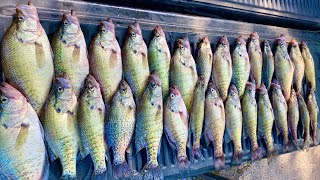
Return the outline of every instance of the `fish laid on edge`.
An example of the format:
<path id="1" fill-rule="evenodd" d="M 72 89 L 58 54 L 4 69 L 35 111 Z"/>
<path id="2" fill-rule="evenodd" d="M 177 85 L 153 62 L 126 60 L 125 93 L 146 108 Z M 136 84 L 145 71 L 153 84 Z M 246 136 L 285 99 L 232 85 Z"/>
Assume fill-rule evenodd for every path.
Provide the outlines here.
<path id="1" fill-rule="evenodd" d="M 317 133 L 318 123 L 317 124 L 319 108 L 318 107 L 316 98 L 314 90 L 311 90 L 309 95 L 308 97 L 307 104 L 310 118 L 312 133 L 312 137 L 314 145 L 318 145 L 317 137 Z"/>
<path id="2" fill-rule="evenodd" d="M 272 130 L 274 121 L 274 114 L 272 106 L 269 98 L 267 89 L 266 89 L 265 85 L 262 84 L 258 91 L 258 130 L 259 138 L 263 138 L 267 148 L 267 153 L 268 163 L 270 163 L 272 159 L 272 158 L 276 156 L 276 151 L 274 147 L 272 134 Z"/>
<path id="3" fill-rule="evenodd" d="M 76 178 L 76 159 L 79 147 L 78 146 L 79 137 L 78 132 L 76 113 L 77 103 L 77 99 L 75 94 L 73 91 L 72 84 L 70 80 L 65 78 L 56 78 L 53 83 L 53 87 L 46 103 L 44 111 L 42 115 L 42 123 L 44 128 L 45 138 L 48 145 L 48 151 L 52 162 L 59 157 L 62 167 L 62 179 Z"/>
<path id="4" fill-rule="evenodd" d="M 51 44 L 54 56 L 54 62 L 55 76 L 57 77 L 67 75 L 70 79 L 72 83 L 73 91 L 78 98 L 84 86 L 86 76 L 89 74 L 89 66 L 87 50 L 85 39 L 83 34 L 81 30 L 79 21 L 74 11 L 72 9 L 71 13 L 67 13 L 63 14 L 62 21 L 60 28 L 54 35 Z"/>
<path id="5" fill-rule="evenodd" d="M 274 57 L 270 46 L 268 41 L 266 40 L 264 41 L 263 50 L 263 58 L 262 75 L 262 83 L 265 84 L 265 85 L 268 91 L 270 89 L 273 76 L 274 72 Z"/>
<path id="6" fill-rule="evenodd" d="M 23 95 L 17 90 L 10 85 L 4 82 L 2 82 L 0 86 L 0 108 L 1 106 L 0 115 L 0 144 L 1 142 L 0 151 L 0 177 L 7 179 L 47 179 L 49 169 L 49 165 L 47 159 L 42 127 L 36 113 Z"/>
<path id="7" fill-rule="evenodd" d="M 164 100 L 167 97 L 169 89 L 169 73 L 171 57 L 170 51 L 167 43 L 165 35 L 161 27 L 157 26 L 154 30 L 153 34 L 153 38 L 150 43 L 148 50 L 148 54 L 149 66 L 150 72 L 156 71 L 158 74 L 161 80 L 162 88 L 162 95 Z"/>
<path id="8" fill-rule="evenodd" d="M 214 53 L 213 59 L 212 72 L 212 76 L 214 83 L 216 86 L 219 92 L 221 98 L 224 102 L 227 99 L 228 91 L 232 76 L 232 63 L 229 44 L 228 40 L 226 36 L 222 36 L 218 43 L 218 44 Z"/>
<path id="9" fill-rule="evenodd" d="M 295 90 L 292 88 L 291 92 L 291 96 L 289 100 L 287 101 L 288 109 L 288 125 L 289 131 L 291 135 L 293 142 L 297 149 L 300 149 L 298 145 L 297 131 L 299 120 L 299 109 L 297 97 Z"/>
<path id="10" fill-rule="evenodd" d="M 171 61 L 170 74 L 170 85 L 176 85 L 181 93 L 183 98 L 183 100 L 186 106 L 188 111 L 190 111 L 192 107 L 193 95 L 193 94 L 196 84 L 198 78 L 195 61 L 194 60 L 191 53 L 190 44 L 187 36 L 186 35 L 183 39 L 179 39 L 177 42 L 177 48 L 174 53 Z"/>
<path id="11" fill-rule="evenodd" d="M 234 84 L 231 84 L 226 102 L 225 103 L 226 126 L 226 130 L 227 140 L 231 140 L 233 142 L 234 148 L 233 157 L 233 161 L 237 164 L 241 162 L 242 156 L 242 146 L 241 142 L 242 130 L 242 112 L 240 100 L 237 88 Z"/>
<path id="12" fill-rule="evenodd" d="M 28 101 L 38 114 L 39 116 L 44 105 L 50 90 L 54 71 L 52 52 L 48 38 L 39 21 L 36 7 L 29 3 L 29 5 L 16 5 L 16 17 L 4 35 L 2 45 L 2 67 L 6 81 L 17 89 L 26 97 Z"/>
<path id="13" fill-rule="evenodd" d="M 189 138 L 191 138 L 192 137 L 191 141 L 193 145 L 192 150 L 192 159 L 194 159 L 194 156 L 202 160 L 204 160 L 204 158 L 201 152 L 200 147 L 200 140 L 202 132 L 204 119 L 204 114 L 205 108 L 204 110 L 205 102 L 205 91 L 206 93 L 205 77 L 201 74 L 198 79 L 194 93 L 192 108 L 192 110 L 190 113 L 190 121 Z"/>
<path id="14" fill-rule="evenodd" d="M 137 116 L 135 134 L 135 143 L 137 152 L 146 147 L 147 155 L 147 163 L 144 165 L 143 170 L 145 172 L 144 179 L 163 179 L 163 175 L 158 163 L 157 158 L 160 151 L 160 147 L 161 139 L 163 132 L 163 100 L 162 95 L 161 82 L 160 77 L 154 71 L 149 77 L 148 84 L 146 89 L 139 103 L 137 110 Z"/>
<path id="15" fill-rule="evenodd" d="M 132 90 L 136 103 L 138 103 L 138 101 L 142 95 L 147 83 L 149 75 L 148 54 L 148 50 L 146 45 L 143 39 L 141 30 L 139 24 L 135 21 L 134 24 L 128 26 L 128 34 L 122 49 L 123 67 L 124 77 L 130 86 Z"/>
<path id="16" fill-rule="evenodd" d="M 172 86 L 169 90 L 169 95 L 164 105 L 164 127 L 165 135 L 168 141 L 171 148 L 177 151 L 178 162 L 181 169 L 183 170 L 187 169 L 189 162 L 187 158 L 186 150 L 188 141 L 188 113 L 181 94 L 177 86 Z"/>
<path id="17" fill-rule="evenodd" d="M 305 67 L 305 66 L 299 46 L 298 42 L 294 39 L 292 39 L 290 43 L 290 56 L 295 68 L 294 70 L 293 79 L 293 86 L 298 94 L 302 92 L 302 83 L 304 75 Z"/>
<path id="18" fill-rule="evenodd" d="M 301 94 L 297 94 L 299 109 L 300 118 L 302 123 L 303 128 L 302 135 L 304 139 L 304 142 L 303 149 L 308 149 L 310 145 L 310 118 L 308 109 L 303 97 Z"/>
<path id="19" fill-rule="evenodd" d="M 294 69 L 294 65 L 291 60 L 287 50 L 287 46 L 286 39 L 284 35 L 281 35 L 281 36 L 277 38 L 277 43 L 275 55 L 275 75 L 278 82 L 281 87 L 284 96 L 286 101 L 289 100 L 291 93 L 291 89 L 293 78 Z"/>
<path id="20" fill-rule="evenodd" d="M 210 42 L 207 36 L 200 40 L 200 42 L 198 42 L 196 52 L 196 56 L 195 60 L 196 64 L 197 72 L 199 76 L 202 75 L 204 76 L 204 82 L 205 88 L 204 88 L 206 91 L 208 83 L 211 76 L 212 66 L 213 58 L 212 51 L 211 47 Z"/>
<path id="21" fill-rule="evenodd" d="M 256 91 L 256 87 L 255 83 L 247 82 L 246 88 L 243 97 L 241 101 L 242 115 L 243 116 L 244 132 L 245 136 L 250 138 L 251 142 L 251 160 L 256 160 L 262 158 L 262 153 L 259 147 L 257 140 L 257 115 L 258 117 L 257 110 L 257 105 L 255 97 Z"/>
<path id="22" fill-rule="evenodd" d="M 276 82 L 278 81 L 275 81 L 271 83 L 272 89 L 272 106 L 274 111 L 275 119 L 275 123 L 277 134 L 278 136 L 281 132 L 282 136 L 283 144 L 283 150 L 284 152 L 288 151 L 289 140 L 288 137 L 288 128 L 287 115 L 288 109 L 286 101 L 284 95 L 283 95 L 281 86 Z"/>
<path id="23" fill-rule="evenodd" d="M 117 179 L 118 178 L 128 177 L 130 174 L 130 168 L 125 159 L 125 154 L 129 147 L 134 132 L 135 122 L 135 113 L 136 107 L 131 89 L 129 85 L 128 85 L 126 81 L 122 80 L 120 84 L 116 93 L 113 98 L 110 111 L 107 117 L 108 117 L 106 124 L 106 132 L 107 144 L 108 148 L 112 148 L 113 154 L 113 177 Z"/>
<path id="24" fill-rule="evenodd" d="M 261 84 L 262 74 L 262 69 L 263 63 L 262 52 L 260 46 L 259 36 L 257 32 L 252 32 L 254 33 L 251 33 L 248 44 L 248 53 L 251 67 L 250 68 L 250 74 L 254 79 L 256 83 L 256 87 L 259 88 Z"/>
<path id="25" fill-rule="evenodd" d="M 214 155 L 215 161 L 214 163 L 215 169 L 221 169 L 223 168 L 225 164 L 225 160 L 223 150 L 223 144 L 225 128 L 225 111 L 223 102 L 219 95 L 218 91 L 212 82 L 209 82 L 206 94 L 205 105 L 205 117 L 204 124 L 205 122 L 204 129 L 204 136 L 208 144 L 211 141 L 214 147 Z"/>
<path id="26" fill-rule="evenodd" d="M 310 85 L 310 89 L 316 90 L 316 86 L 315 71 L 315 67 L 313 58 L 306 43 L 304 42 L 302 42 L 301 45 L 301 53 L 304 61 L 305 67 L 305 75 L 307 83 Z"/>
<path id="27" fill-rule="evenodd" d="M 88 75 L 85 82 L 85 86 L 83 91 L 79 98 L 78 115 L 79 130 L 81 140 L 81 144 L 80 151 L 83 159 L 86 155 L 90 154 L 92 160 L 94 164 L 94 174 L 98 175 L 104 173 L 106 170 L 106 162 L 105 164 L 106 156 L 106 152 L 104 136 L 104 125 L 105 111 L 105 107 L 99 85 L 92 75 Z"/>
<path id="28" fill-rule="evenodd" d="M 89 57 L 90 71 L 100 85 L 100 86 L 105 104 L 108 106 L 110 105 L 112 98 L 115 93 L 122 78 L 122 67 L 121 50 L 118 42 L 115 36 L 115 26 L 110 18 L 106 21 L 101 21 L 100 24 L 99 30 L 93 39 L 90 45 L 89 52 Z"/>
<path id="29" fill-rule="evenodd" d="M 246 42 L 241 36 L 236 39 L 236 46 L 233 52 L 232 57 L 232 66 L 233 72 L 232 77 L 232 81 L 237 88 L 239 95 L 240 99 L 242 98 L 245 88 L 247 82 L 249 78 L 250 72 L 250 65 L 249 58 L 246 47 Z"/>

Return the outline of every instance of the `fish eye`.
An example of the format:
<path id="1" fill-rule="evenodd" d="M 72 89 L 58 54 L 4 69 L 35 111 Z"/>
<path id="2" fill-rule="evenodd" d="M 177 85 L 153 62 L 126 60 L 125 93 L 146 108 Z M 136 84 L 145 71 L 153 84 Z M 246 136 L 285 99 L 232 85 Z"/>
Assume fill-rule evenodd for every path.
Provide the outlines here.
<path id="1" fill-rule="evenodd" d="M 93 91 L 94 89 L 94 87 L 93 86 L 89 86 L 89 91 Z"/>
<path id="2" fill-rule="evenodd" d="M 2 96 L 1 99 L 1 103 L 5 103 L 3 104 L 8 103 L 8 98 L 4 96 Z"/>
<path id="3" fill-rule="evenodd" d="M 214 92 L 214 88 L 211 88 L 210 91 L 213 92 Z"/>
<path id="4" fill-rule="evenodd" d="M 179 49 L 183 50 L 184 48 L 184 46 L 183 45 L 179 45 Z"/>
<path id="5" fill-rule="evenodd" d="M 20 21 L 24 20 L 24 17 L 22 16 L 18 16 L 18 20 Z"/>
<path id="6" fill-rule="evenodd" d="M 59 93 L 62 93 L 64 90 L 64 88 L 60 87 L 57 88 L 57 89 Z"/>
<path id="7" fill-rule="evenodd" d="M 156 88 L 156 84 L 155 83 L 151 83 L 151 87 L 152 89 Z"/>
<path id="8" fill-rule="evenodd" d="M 64 25 L 68 25 L 70 23 L 68 21 L 64 21 Z"/>
<path id="9" fill-rule="evenodd" d="M 126 92 L 126 88 L 121 88 L 120 91 L 121 93 L 125 93 Z"/>
<path id="10" fill-rule="evenodd" d="M 134 37 L 136 34 L 136 33 L 131 31 L 130 34 L 130 36 Z"/>
<path id="11" fill-rule="evenodd" d="M 175 96 L 175 94 L 171 93 L 170 97 L 173 99 Z"/>

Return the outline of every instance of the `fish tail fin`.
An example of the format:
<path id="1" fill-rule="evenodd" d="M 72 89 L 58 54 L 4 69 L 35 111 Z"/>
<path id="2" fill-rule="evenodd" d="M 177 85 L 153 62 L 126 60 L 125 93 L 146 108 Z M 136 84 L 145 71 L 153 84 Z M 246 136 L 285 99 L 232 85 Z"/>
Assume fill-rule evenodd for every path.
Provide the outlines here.
<path id="1" fill-rule="evenodd" d="M 275 149 L 273 147 L 272 149 L 268 149 L 267 155 L 268 163 L 269 164 L 270 164 L 272 160 L 276 157 L 277 153 Z"/>
<path id="2" fill-rule="evenodd" d="M 304 142 L 303 149 L 306 149 L 307 152 L 309 150 L 310 142 L 309 138 L 306 138 Z"/>
<path id="3" fill-rule="evenodd" d="M 313 131 L 312 134 L 313 143 L 316 147 L 318 144 L 317 136 L 315 131 Z"/>
<path id="4" fill-rule="evenodd" d="M 291 147 L 289 143 L 290 142 L 284 142 L 283 147 L 283 152 L 288 152 Z"/>
<path id="5" fill-rule="evenodd" d="M 225 164 L 225 160 L 223 152 L 222 154 L 216 155 L 215 154 L 215 158 L 214 165 L 216 170 L 220 170 L 220 169 L 224 168 Z"/>
<path id="6" fill-rule="evenodd" d="M 60 179 L 63 180 L 65 180 L 76 179 L 76 175 L 69 173 L 63 173 Z"/>
<path id="7" fill-rule="evenodd" d="M 107 170 L 105 163 L 104 165 L 99 165 L 94 167 L 93 175 L 94 174 L 95 175 L 99 175 L 104 174 Z"/>
<path id="8" fill-rule="evenodd" d="M 198 158 L 202 161 L 204 161 L 204 156 L 203 156 L 201 151 L 199 147 L 193 147 L 193 153 L 192 153 L 195 158 Z"/>
<path id="9" fill-rule="evenodd" d="M 130 175 L 131 170 L 130 169 L 129 165 L 125 162 L 118 164 L 114 164 L 113 167 L 113 178 L 116 179 L 128 178 Z"/>
<path id="10" fill-rule="evenodd" d="M 178 160 L 179 165 L 180 169 L 180 171 L 184 172 L 188 171 L 188 168 L 189 162 L 186 156 L 182 156 L 184 157 L 179 157 Z M 184 174 L 183 172 L 182 174 Z"/>
<path id="11" fill-rule="evenodd" d="M 253 160 L 251 161 L 257 160 L 262 158 L 262 152 L 260 148 L 258 147 L 254 147 L 256 148 L 252 148 L 251 160 Z"/>
<path id="12" fill-rule="evenodd" d="M 240 164 L 240 163 L 242 159 L 242 148 L 236 148 L 234 151 L 233 160 L 236 164 Z"/>
<path id="13" fill-rule="evenodd" d="M 300 150 L 300 147 L 299 147 L 297 138 L 295 136 L 295 139 L 294 137 L 292 141 L 297 150 L 301 151 Z"/>
<path id="14" fill-rule="evenodd" d="M 164 176 L 162 171 L 160 167 L 158 166 L 160 165 L 156 165 L 149 163 L 148 163 L 144 166 L 143 170 L 144 172 L 143 179 L 146 180 L 154 180 L 152 179 L 163 180 L 164 178 Z"/>

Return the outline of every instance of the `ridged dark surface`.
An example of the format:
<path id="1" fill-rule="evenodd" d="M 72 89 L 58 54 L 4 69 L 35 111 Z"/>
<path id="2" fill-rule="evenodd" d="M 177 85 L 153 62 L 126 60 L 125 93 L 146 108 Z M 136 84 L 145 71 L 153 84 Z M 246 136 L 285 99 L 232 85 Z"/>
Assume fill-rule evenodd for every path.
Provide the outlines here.
<path id="1" fill-rule="evenodd" d="M 109 17 L 113 19 L 116 25 L 116 36 L 121 46 L 123 45 L 126 35 L 127 25 L 137 19 L 140 24 L 145 42 L 149 44 L 152 34 L 152 29 L 157 25 L 161 25 L 165 32 L 167 41 L 172 54 L 175 46 L 175 41 L 182 36 L 187 35 L 191 43 L 191 47 L 193 54 L 196 47 L 196 41 L 207 34 L 214 50 L 219 38 L 226 34 L 231 45 L 232 50 L 235 38 L 241 35 L 247 39 L 252 31 L 258 31 L 261 41 L 265 39 L 269 40 L 272 47 L 274 49 L 274 39 L 281 34 L 285 34 L 288 41 L 295 37 L 299 41 L 306 41 L 312 54 L 314 59 L 317 79 L 317 93 L 319 94 L 320 87 L 319 74 L 320 66 L 319 65 L 320 53 L 320 37 L 318 33 L 314 32 L 290 29 L 261 25 L 232 21 L 175 14 L 156 12 L 117 7 L 104 5 L 90 4 L 84 2 L 44 1 L 39 0 L 32 2 L 38 7 L 39 15 L 41 22 L 49 37 L 57 30 L 60 23 L 61 13 L 73 9 L 76 11 L 80 20 L 82 30 L 85 36 L 87 44 L 89 44 L 98 27 L 98 22 Z M 176 153 L 168 146 L 167 140 L 163 137 L 159 161 L 167 179 L 176 179 L 182 177 L 178 170 L 177 165 Z M 213 146 L 207 147 L 202 144 L 202 149 L 205 159 L 203 162 L 197 161 L 191 163 L 189 171 L 184 174 L 184 176 L 191 176 L 208 172 L 214 170 L 213 161 Z M 19 1 L 7 3 L 1 2 L 0 5 L 0 35 L 1 39 L 11 22 L 15 5 Z M 133 169 L 140 171 L 145 162 L 145 152 L 142 151 L 136 155 L 128 153 L 127 158 L 129 163 Z M 225 143 L 224 148 L 226 163 L 226 168 L 231 166 L 233 148 L 231 143 Z M 243 147 L 243 157 L 242 162 L 249 161 L 251 156 L 249 139 L 242 139 Z M 54 162 L 51 171 L 51 177 L 59 177 L 60 169 L 58 162 Z M 281 138 L 278 139 L 274 130 L 274 141 L 280 155 L 282 153 Z M 79 174 L 84 174 L 83 168 L 91 163 L 87 157 L 79 166 Z M 263 148 L 264 158 L 266 154 L 265 149 L 265 144 L 259 141 L 259 145 Z M 108 175 L 111 176 L 111 162 L 108 162 Z M 301 127 L 299 127 L 299 136 L 301 145 Z M 188 150 L 188 156 L 190 157 L 190 150 Z"/>

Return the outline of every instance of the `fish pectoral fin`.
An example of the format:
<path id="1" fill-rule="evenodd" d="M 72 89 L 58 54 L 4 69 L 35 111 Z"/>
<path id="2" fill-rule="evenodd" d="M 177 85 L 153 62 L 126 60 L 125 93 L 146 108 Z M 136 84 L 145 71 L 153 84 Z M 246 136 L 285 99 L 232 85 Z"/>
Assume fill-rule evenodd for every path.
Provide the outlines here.
<path id="1" fill-rule="evenodd" d="M 141 150 L 146 147 L 144 139 L 142 135 L 140 133 L 138 136 L 138 134 L 134 137 L 136 138 L 135 142 L 136 148 L 136 153 L 137 153 Z"/>
<path id="2" fill-rule="evenodd" d="M 167 134 L 166 132 L 165 135 L 169 145 L 172 149 L 172 150 L 176 150 L 177 149 L 174 143 L 171 139 Z"/>
<path id="3" fill-rule="evenodd" d="M 52 162 L 56 160 L 58 158 L 49 147 L 47 147 L 47 151 L 50 162 Z"/>
<path id="4" fill-rule="evenodd" d="M 210 144 L 210 139 L 207 133 L 208 132 L 204 132 L 203 134 L 206 146 L 209 146 Z"/>
<path id="5" fill-rule="evenodd" d="M 281 133 L 281 131 L 277 124 L 277 123 L 276 121 L 275 125 L 277 136 Z"/>
<path id="6" fill-rule="evenodd" d="M 35 47 L 36 61 L 39 68 L 43 67 L 45 65 L 46 61 L 46 55 L 42 44 L 35 43 Z"/>
<path id="7" fill-rule="evenodd" d="M 191 128 L 189 128 L 188 135 L 187 144 L 187 148 L 192 149 L 192 143 L 191 145 L 192 139 L 191 140 L 192 137 L 193 131 L 192 133 Z"/>
<path id="8" fill-rule="evenodd" d="M 225 134 L 224 138 L 225 136 L 225 143 L 228 143 L 232 140 L 230 135 L 231 133 L 229 129 L 226 129 Z"/>
<path id="9" fill-rule="evenodd" d="M 130 144 L 126 149 L 126 153 L 131 154 L 132 152 L 132 141 Z"/>
<path id="10" fill-rule="evenodd" d="M 82 142 L 85 141 L 82 137 L 82 141 L 79 141 L 80 156 L 81 161 L 83 159 L 88 155 L 89 155 L 90 152 L 86 142 Z"/>
<path id="11" fill-rule="evenodd" d="M 74 46 L 73 52 L 72 55 L 72 60 L 70 61 L 74 62 L 78 62 L 80 59 L 80 49 L 81 51 L 80 47 Z"/>
<path id="12" fill-rule="evenodd" d="M 21 122 L 21 126 L 24 127 L 29 127 L 30 122 L 27 118 L 25 119 Z"/>

